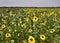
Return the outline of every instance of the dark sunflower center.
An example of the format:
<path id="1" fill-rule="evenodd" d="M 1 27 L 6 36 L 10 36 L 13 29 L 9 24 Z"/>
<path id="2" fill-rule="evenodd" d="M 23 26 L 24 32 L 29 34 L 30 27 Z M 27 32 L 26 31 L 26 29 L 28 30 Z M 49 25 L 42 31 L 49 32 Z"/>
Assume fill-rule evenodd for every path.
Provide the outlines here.
<path id="1" fill-rule="evenodd" d="M 32 41 L 33 41 L 33 39 L 29 39 Z"/>
<path id="2" fill-rule="evenodd" d="M 43 35 L 42 38 L 44 38 Z"/>
<path id="3" fill-rule="evenodd" d="M 36 18 L 35 19 L 36 21 Z"/>
<path id="4" fill-rule="evenodd" d="M 8 37 L 8 34 L 7 35 Z"/>

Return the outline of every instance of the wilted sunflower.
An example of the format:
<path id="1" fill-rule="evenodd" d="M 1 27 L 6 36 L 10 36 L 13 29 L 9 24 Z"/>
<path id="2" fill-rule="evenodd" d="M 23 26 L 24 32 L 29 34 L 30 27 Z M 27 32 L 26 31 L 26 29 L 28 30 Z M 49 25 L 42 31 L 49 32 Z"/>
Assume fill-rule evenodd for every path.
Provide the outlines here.
<path id="1" fill-rule="evenodd" d="M 6 33 L 5 36 L 6 38 L 11 37 L 11 34 L 10 33 Z"/>
<path id="2" fill-rule="evenodd" d="M 34 22 L 38 21 L 38 17 L 36 16 L 33 17 L 33 22 Z"/>
<path id="3" fill-rule="evenodd" d="M 35 43 L 35 38 L 33 36 L 29 36 L 28 41 L 30 43 Z"/>
<path id="4" fill-rule="evenodd" d="M 51 29 L 50 32 L 50 33 L 54 33 L 55 31 L 55 29 Z"/>
<path id="5" fill-rule="evenodd" d="M 42 34 L 41 36 L 40 34 L 40 39 L 43 40 L 47 39 L 44 37 L 46 36 Z"/>

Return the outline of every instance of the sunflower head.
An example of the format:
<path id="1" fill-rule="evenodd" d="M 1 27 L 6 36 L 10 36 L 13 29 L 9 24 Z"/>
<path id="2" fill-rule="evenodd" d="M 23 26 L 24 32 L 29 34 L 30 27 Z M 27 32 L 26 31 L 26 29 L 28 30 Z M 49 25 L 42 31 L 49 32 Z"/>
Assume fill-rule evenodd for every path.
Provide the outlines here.
<path id="1" fill-rule="evenodd" d="M 14 43 L 14 40 L 11 40 L 11 43 Z"/>
<path id="2" fill-rule="evenodd" d="M 27 18 L 24 19 L 28 22 L 29 20 L 28 16 Z"/>
<path id="3" fill-rule="evenodd" d="M 14 17 L 15 15 L 15 13 L 14 15 L 12 11 L 10 11 L 9 15 Z"/>
<path id="4" fill-rule="evenodd" d="M 51 29 L 50 32 L 50 33 L 54 33 L 55 31 L 55 29 Z"/>
<path id="5" fill-rule="evenodd" d="M 33 22 L 34 22 L 38 21 L 38 17 L 36 16 L 33 17 Z"/>
<path id="6" fill-rule="evenodd" d="M 40 35 L 40 39 L 43 40 L 45 40 L 45 35 L 41 34 L 43 35 Z"/>
<path id="7" fill-rule="evenodd" d="M 30 33 L 34 30 L 31 29 L 29 29 L 28 32 Z"/>
<path id="8" fill-rule="evenodd" d="M 21 28 L 22 27 L 26 28 L 26 24 L 21 24 Z"/>
<path id="9" fill-rule="evenodd" d="M 6 33 L 5 36 L 6 38 L 11 37 L 11 34 L 10 33 Z"/>
<path id="10" fill-rule="evenodd" d="M 0 28 L 0 30 L 2 30 L 6 27 L 4 23 Z"/>
<path id="11" fill-rule="evenodd" d="M 29 36 L 28 41 L 30 43 L 35 43 L 35 38 L 33 36 Z"/>
<path id="12" fill-rule="evenodd" d="M 5 28 L 7 26 L 4 24 L 3 23 L 2 28 Z"/>

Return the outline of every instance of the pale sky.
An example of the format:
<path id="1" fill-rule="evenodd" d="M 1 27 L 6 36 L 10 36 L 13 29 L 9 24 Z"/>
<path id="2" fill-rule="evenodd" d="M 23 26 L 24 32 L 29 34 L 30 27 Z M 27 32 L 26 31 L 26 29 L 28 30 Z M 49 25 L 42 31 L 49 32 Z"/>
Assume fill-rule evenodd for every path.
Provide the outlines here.
<path id="1" fill-rule="evenodd" d="M 14 7 L 12 6 L 17 7 L 15 6 L 20 7 L 60 7 L 60 0 L 0 0 L 0 7 L 5 6 L 10 7 Z"/>

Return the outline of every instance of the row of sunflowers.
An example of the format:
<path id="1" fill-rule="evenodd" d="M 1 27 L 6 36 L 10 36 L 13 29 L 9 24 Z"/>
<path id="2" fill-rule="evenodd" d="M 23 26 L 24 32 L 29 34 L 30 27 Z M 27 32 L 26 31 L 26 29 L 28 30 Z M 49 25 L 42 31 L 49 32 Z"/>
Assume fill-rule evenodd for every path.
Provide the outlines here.
<path id="1" fill-rule="evenodd" d="M 19 7 L 15 8 L 16 7 L 12 8 L 11 7 L 9 8 L 0 8 L 0 43 L 60 43 L 60 8 L 17 8 Z"/>

